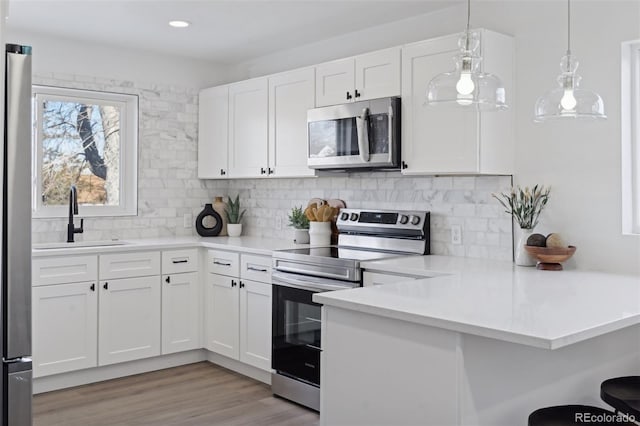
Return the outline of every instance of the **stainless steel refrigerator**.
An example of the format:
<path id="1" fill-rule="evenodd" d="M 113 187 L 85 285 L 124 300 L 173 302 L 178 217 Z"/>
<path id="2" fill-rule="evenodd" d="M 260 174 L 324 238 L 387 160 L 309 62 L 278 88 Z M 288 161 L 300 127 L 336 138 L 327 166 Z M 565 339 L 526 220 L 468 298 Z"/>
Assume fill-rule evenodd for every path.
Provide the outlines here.
<path id="1" fill-rule="evenodd" d="M 3 195 L 1 199 L 2 245 L 0 260 L 1 277 L 0 310 L 0 347 L 2 351 L 2 386 L 0 390 L 2 426 L 32 425 L 31 299 L 31 122 L 31 47 L 7 44 L 5 54 L 4 140 L 0 164 Z"/>

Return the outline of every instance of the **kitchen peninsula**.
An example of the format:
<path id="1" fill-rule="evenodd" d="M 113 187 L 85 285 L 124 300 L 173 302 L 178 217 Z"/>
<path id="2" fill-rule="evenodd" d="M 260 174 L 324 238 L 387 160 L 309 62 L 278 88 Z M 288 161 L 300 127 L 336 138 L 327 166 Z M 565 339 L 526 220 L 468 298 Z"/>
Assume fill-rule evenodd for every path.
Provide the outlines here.
<path id="1" fill-rule="evenodd" d="M 599 405 L 599 384 L 607 378 L 640 373 L 640 289 L 638 277 L 576 270 L 551 272 L 513 266 L 510 262 L 431 256 L 423 256 L 364 263 L 365 273 L 397 274 L 397 283 L 315 295 L 313 300 L 323 305 L 321 400 L 321 424 L 375 425 L 380 424 L 411 425 L 525 425 L 528 414 L 540 407 L 573 403 Z"/>

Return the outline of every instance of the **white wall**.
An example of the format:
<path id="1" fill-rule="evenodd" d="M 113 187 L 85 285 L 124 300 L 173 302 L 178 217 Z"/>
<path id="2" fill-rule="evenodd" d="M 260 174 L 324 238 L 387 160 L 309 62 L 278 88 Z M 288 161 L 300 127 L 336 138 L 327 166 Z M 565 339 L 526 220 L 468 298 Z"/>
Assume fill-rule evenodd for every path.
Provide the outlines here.
<path id="1" fill-rule="evenodd" d="M 552 195 L 539 230 L 545 232 L 560 232 L 572 244 L 579 248 L 574 258 L 578 267 L 640 274 L 640 236 L 623 236 L 621 232 L 621 202 L 620 45 L 622 41 L 640 38 L 640 1 L 576 1 L 572 3 L 573 25 L 573 52 L 581 64 L 579 72 L 583 77 L 583 87 L 598 91 L 604 100 L 608 121 L 595 123 L 570 121 L 540 124 L 533 124 L 533 107 L 537 97 L 554 86 L 560 59 L 566 49 L 566 2 L 558 0 L 484 1 L 473 1 L 472 25 L 514 35 L 516 43 L 516 91 L 512 104 L 516 114 L 516 168 L 515 181 L 524 185 L 539 183 L 553 186 Z M 240 65 L 237 69 L 238 79 L 270 73 L 449 33 L 462 31 L 466 17 L 464 8 L 456 7 L 431 15 L 425 15 L 349 34 L 303 47 L 281 52 Z"/>
<path id="2" fill-rule="evenodd" d="M 6 38 L 9 42 L 33 46 L 33 72 L 38 75 L 53 73 L 66 77 L 80 75 L 124 81 L 144 82 L 199 89 L 229 81 L 229 67 L 210 62 L 135 50 L 124 47 L 120 48 L 72 40 L 13 30 L 8 24 Z"/>

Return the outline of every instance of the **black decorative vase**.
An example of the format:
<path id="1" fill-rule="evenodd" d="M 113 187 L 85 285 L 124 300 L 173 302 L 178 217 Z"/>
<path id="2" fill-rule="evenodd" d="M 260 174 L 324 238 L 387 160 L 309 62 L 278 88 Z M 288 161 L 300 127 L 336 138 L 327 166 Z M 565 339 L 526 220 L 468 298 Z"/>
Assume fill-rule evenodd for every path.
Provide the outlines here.
<path id="1" fill-rule="evenodd" d="M 219 213 L 214 210 L 212 204 L 205 204 L 203 211 L 198 215 L 195 224 L 197 233 L 201 236 L 206 237 L 211 237 L 219 235 L 223 227 L 223 222 L 222 218 Z M 215 220 L 215 224 L 211 227 L 205 226 L 204 221 L 210 217 Z"/>

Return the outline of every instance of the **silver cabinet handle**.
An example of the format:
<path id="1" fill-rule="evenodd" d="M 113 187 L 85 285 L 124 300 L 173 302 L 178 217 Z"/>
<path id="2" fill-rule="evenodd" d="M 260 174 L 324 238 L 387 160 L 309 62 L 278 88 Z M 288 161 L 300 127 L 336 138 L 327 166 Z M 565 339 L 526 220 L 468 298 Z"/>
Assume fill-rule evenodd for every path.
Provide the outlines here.
<path id="1" fill-rule="evenodd" d="M 247 266 L 247 270 L 255 271 L 260 272 L 268 272 L 268 269 L 259 268 L 252 266 Z"/>
<path id="2" fill-rule="evenodd" d="M 214 260 L 213 263 L 217 265 L 224 266 L 231 266 L 231 263 L 219 262 L 221 261 Z"/>

